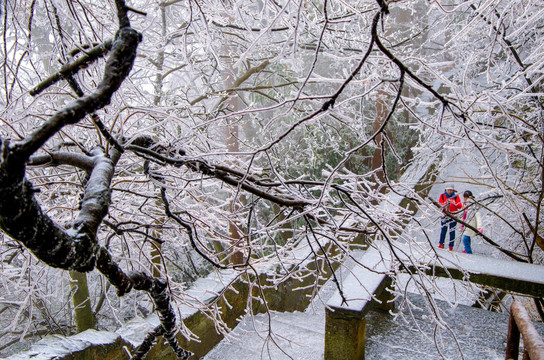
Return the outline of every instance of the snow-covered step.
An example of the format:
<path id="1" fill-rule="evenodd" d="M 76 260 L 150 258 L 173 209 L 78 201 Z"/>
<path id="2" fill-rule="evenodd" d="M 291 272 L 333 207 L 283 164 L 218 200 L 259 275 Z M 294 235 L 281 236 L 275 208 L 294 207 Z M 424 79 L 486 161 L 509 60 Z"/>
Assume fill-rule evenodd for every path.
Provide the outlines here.
<path id="1" fill-rule="evenodd" d="M 453 308 L 443 301 L 434 300 L 444 324 L 438 325 L 434 317 L 430 316 L 422 296 L 410 293 L 408 297 L 412 305 L 411 310 L 406 309 L 396 318 L 387 313 L 370 311 L 367 315 L 367 327 L 365 353 L 365 360 L 395 360 L 416 359 L 420 360 L 459 359 L 503 360 L 508 326 L 508 316 L 462 305 Z M 272 313 L 270 318 L 264 314 L 255 315 L 254 321 L 248 317 L 234 330 L 231 337 L 224 340 L 201 360 L 281 360 L 285 359 L 306 360 L 323 360 L 324 346 L 324 314 L 309 311 L 302 313 Z M 544 324 L 534 323 L 540 334 L 544 334 Z M 269 333 L 269 323 L 272 329 Z"/>
<path id="2" fill-rule="evenodd" d="M 261 359 L 280 360 L 286 359 L 311 360 L 323 358 L 324 334 L 324 316 L 311 312 L 279 313 L 273 312 L 269 314 L 259 314 L 253 317 L 246 317 L 231 334 L 229 338 L 224 340 L 201 360 L 208 360 Z"/>

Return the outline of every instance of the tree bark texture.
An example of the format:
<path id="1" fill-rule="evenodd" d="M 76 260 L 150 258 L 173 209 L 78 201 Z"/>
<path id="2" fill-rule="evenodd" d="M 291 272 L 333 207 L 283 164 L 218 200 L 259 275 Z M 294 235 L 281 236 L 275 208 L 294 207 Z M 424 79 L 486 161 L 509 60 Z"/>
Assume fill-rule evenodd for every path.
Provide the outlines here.
<path id="1" fill-rule="evenodd" d="M 175 337 L 177 332 L 176 319 L 171 303 L 169 290 L 165 281 L 140 272 L 125 273 L 113 260 L 109 252 L 98 244 L 96 237 L 98 228 L 107 214 L 110 205 L 111 183 L 116 163 L 120 156 L 120 150 L 115 148 L 108 155 L 102 147 L 95 148 L 90 156 L 66 154 L 32 156 L 42 146 L 65 126 L 78 123 L 84 118 L 109 104 L 113 95 L 119 88 L 132 69 L 138 45 L 142 38 L 141 34 L 131 28 L 127 14 L 128 9 L 122 0 L 115 0 L 120 27 L 111 45 L 107 42 L 91 51 L 92 56 L 87 55 L 86 61 L 92 61 L 103 54 L 112 46 L 105 66 L 103 78 L 93 93 L 79 98 L 53 115 L 22 141 L 12 141 L 0 137 L 0 213 L 0 229 L 26 247 L 39 259 L 50 266 L 78 272 L 88 272 L 96 268 L 117 288 L 119 297 L 133 289 L 147 291 L 154 301 L 163 329 L 159 333 L 163 335 L 179 358 L 187 359 L 191 354 L 180 348 Z M 35 190 L 26 177 L 26 164 L 66 161 L 83 168 L 89 173 L 79 214 L 74 222 L 66 229 L 61 228 L 43 211 L 34 195 Z M 80 62 L 62 68 L 60 73 L 51 77 L 34 89 L 36 94 L 62 78 L 71 77 L 79 68 Z"/>

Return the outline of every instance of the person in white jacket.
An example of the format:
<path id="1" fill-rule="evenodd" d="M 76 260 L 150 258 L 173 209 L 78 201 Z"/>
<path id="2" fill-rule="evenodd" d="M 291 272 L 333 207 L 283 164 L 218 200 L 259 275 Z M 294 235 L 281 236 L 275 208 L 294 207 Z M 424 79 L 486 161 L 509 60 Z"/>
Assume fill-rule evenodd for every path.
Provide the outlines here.
<path id="1" fill-rule="evenodd" d="M 475 228 L 481 233 L 483 233 L 481 218 L 480 212 L 477 210 L 473 195 L 471 191 L 468 190 L 463 193 L 464 201 L 464 208 L 463 221 Z M 464 247 L 463 253 L 472 254 L 471 242 L 471 238 L 476 235 L 475 231 L 467 227 L 464 227 L 464 231 L 463 233 L 462 240 Z"/>

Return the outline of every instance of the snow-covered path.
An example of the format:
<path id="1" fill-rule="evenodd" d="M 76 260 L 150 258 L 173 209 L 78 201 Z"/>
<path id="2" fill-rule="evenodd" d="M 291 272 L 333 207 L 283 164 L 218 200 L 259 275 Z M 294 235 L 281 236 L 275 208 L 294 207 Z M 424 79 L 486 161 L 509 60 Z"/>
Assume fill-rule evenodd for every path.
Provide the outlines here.
<path id="1" fill-rule="evenodd" d="M 503 359 L 508 326 L 508 316 L 479 309 L 464 305 L 451 306 L 443 301 L 436 301 L 445 327 L 439 327 L 425 309 L 424 299 L 420 295 L 408 294 L 407 299 L 413 306 L 407 307 L 395 318 L 389 314 L 371 311 L 367 316 L 367 326 L 365 360 L 404 360 L 408 359 L 429 360 L 445 359 L 454 360 L 464 359 L 495 360 Z M 246 317 L 243 321 L 231 334 L 230 338 L 224 340 L 201 360 L 236 360 L 240 359 L 255 360 L 282 360 L 286 359 L 303 360 L 323 360 L 325 316 L 323 303 L 334 292 L 334 285 L 330 282 L 325 285 L 321 295 L 321 300 L 315 303 L 304 312 L 260 314 L 253 317 Z M 544 324 L 536 324 L 539 332 L 544 333 Z"/>
<path id="2" fill-rule="evenodd" d="M 463 202 L 463 191 L 470 190 L 478 200 L 485 193 L 489 193 L 491 187 L 482 185 L 472 185 L 468 184 L 469 179 L 476 179 L 480 182 L 485 183 L 482 173 L 482 169 L 480 165 L 473 162 L 475 156 L 451 150 L 447 161 L 448 163 L 437 177 L 434 185 L 429 192 L 428 196 L 438 202 L 439 197 L 445 190 L 446 184 L 453 184 Z M 433 246 L 438 246 L 441 227 L 440 220 L 440 215 L 434 206 L 430 205 L 428 209 L 422 209 L 416 216 L 423 226 L 419 226 L 407 227 L 407 237 L 414 239 L 419 242 L 427 242 L 427 237 L 430 239 Z M 489 255 L 491 256 L 499 253 L 480 237 L 472 237 L 471 245 L 474 254 Z M 481 210 L 484 232 L 491 237 L 495 234 L 492 224 L 486 219 L 485 210 Z M 456 233 L 454 251 L 461 252 L 464 248 L 461 239 L 463 235 L 458 223 L 456 227 Z M 449 239 L 449 234 L 446 240 L 446 246 Z M 421 232 L 421 228 L 425 229 L 425 233 Z"/>
<path id="3" fill-rule="evenodd" d="M 451 359 L 477 359 L 488 360 L 503 359 L 508 325 L 508 316 L 474 308 L 470 306 L 474 301 L 474 289 L 452 279 L 435 279 L 435 284 L 427 293 L 436 299 L 437 313 L 442 322 L 438 325 L 435 317 L 429 314 L 428 305 L 412 286 L 407 287 L 408 292 L 402 301 L 409 301 L 412 306 L 403 306 L 401 311 L 396 317 L 379 312 L 370 312 L 367 316 L 367 337 L 365 360 L 375 360 L 416 359 L 420 360 Z M 218 344 L 203 360 L 264 359 L 278 360 L 287 359 L 303 360 L 308 359 L 323 359 L 325 314 L 323 305 L 334 292 L 334 286 L 330 280 L 323 289 L 319 300 L 302 313 L 281 313 L 261 314 L 246 318 L 233 332 L 231 337 Z M 477 198 L 483 193 L 489 191 L 489 187 L 467 185 L 467 178 L 481 179 L 480 165 L 471 163 L 470 156 L 452 152 L 451 163 L 438 177 L 429 194 L 432 199 L 437 199 L 444 190 L 445 184 L 453 183 L 462 197 L 462 191 L 471 190 Z M 428 246 L 437 246 L 440 232 L 440 213 L 431 205 L 416 214 L 422 226 L 407 226 L 406 238 Z M 481 239 L 473 238 L 472 243 L 474 253 L 486 256 L 492 261 L 494 250 Z M 463 248 L 460 240 L 462 232 L 457 228 L 455 252 L 461 252 Z M 402 275 L 399 283 L 400 287 L 408 283 L 408 276 Z M 484 223 L 484 230 L 492 232 L 491 225 Z M 544 334 L 544 324 L 537 324 L 538 330 Z"/>

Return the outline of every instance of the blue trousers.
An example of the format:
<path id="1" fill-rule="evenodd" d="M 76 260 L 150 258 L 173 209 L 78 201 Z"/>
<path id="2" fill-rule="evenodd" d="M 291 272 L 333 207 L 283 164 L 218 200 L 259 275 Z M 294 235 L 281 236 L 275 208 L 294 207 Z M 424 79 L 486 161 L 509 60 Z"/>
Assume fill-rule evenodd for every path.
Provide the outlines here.
<path id="1" fill-rule="evenodd" d="M 450 218 L 442 218 L 441 222 L 442 228 L 441 226 L 441 231 L 439 244 L 444 244 L 446 236 L 449 228 L 450 239 L 449 240 L 449 247 L 453 247 L 454 246 L 455 234 L 455 229 L 457 222 Z"/>
<path id="2" fill-rule="evenodd" d="M 464 234 L 462 239 L 465 251 L 468 254 L 472 254 L 471 241 L 471 237 Z"/>

